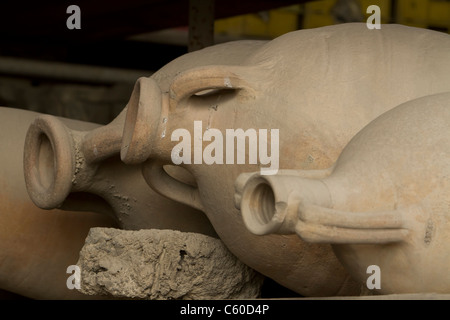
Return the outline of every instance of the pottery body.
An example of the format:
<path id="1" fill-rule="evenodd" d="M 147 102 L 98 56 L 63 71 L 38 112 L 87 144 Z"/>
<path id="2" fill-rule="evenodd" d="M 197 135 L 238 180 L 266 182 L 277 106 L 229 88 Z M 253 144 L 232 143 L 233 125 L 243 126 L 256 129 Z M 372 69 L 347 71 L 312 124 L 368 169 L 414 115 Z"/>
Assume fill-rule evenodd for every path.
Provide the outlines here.
<path id="1" fill-rule="evenodd" d="M 332 243 L 338 257 L 353 276 L 363 285 L 372 273 L 368 268 L 374 265 L 379 267 L 380 285 L 375 292 L 384 294 L 399 293 L 420 293 L 429 292 L 450 293 L 450 276 L 448 270 L 450 262 L 447 245 L 450 239 L 450 104 L 450 92 L 420 98 L 403 104 L 385 113 L 370 123 L 353 138 L 345 148 L 327 177 L 314 179 L 301 178 L 308 174 L 302 171 L 288 172 L 266 178 L 258 174 L 243 176 L 245 187 L 239 193 L 243 200 L 240 204 L 245 223 L 255 234 L 286 233 L 296 233 L 304 240 L 314 243 Z"/>
<path id="2" fill-rule="evenodd" d="M 130 101 L 125 126 L 121 156 L 126 163 L 145 163 L 143 171 L 146 180 L 158 193 L 205 211 L 220 237 L 234 254 L 245 263 L 283 285 L 304 295 L 332 295 L 345 292 L 356 293 L 351 289 L 340 291 L 346 284 L 346 276 L 328 246 L 301 242 L 291 236 L 272 235 L 265 237 L 258 237 L 248 232 L 242 222 L 239 211 L 233 206 L 234 182 L 240 173 L 260 170 L 271 166 L 283 169 L 321 170 L 331 166 L 350 139 L 369 122 L 384 112 L 406 101 L 422 96 L 450 90 L 450 40 L 447 34 L 395 25 L 383 25 L 382 30 L 368 30 L 365 24 L 346 24 L 337 26 L 292 32 L 266 43 L 257 42 L 247 53 L 234 61 L 222 58 L 225 52 L 234 50 L 231 44 L 218 45 L 185 55 L 168 64 L 149 78 L 140 79 Z M 228 129 L 254 130 L 270 154 L 272 145 L 279 154 L 279 164 L 262 162 L 260 153 L 256 164 L 250 164 L 248 149 L 245 153 L 245 162 L 238 163 L 236 146 L 233 160 L 226 164 L 226 149 L 222 155 L 223 163 L 205 163 L 205 151 L 220 132 L 224 140 Z M 163 166 L 185 159 L 188 150 L 192 160 L 179 163 L 195 177 L 196 185 L 179 184 L 164 173 Z M 179 153 L 180 143 L 191 138 L 191 148 Z M 277 128 L 279 135 L 278 149 L 271 135 Z M 172 134 L 181 128 L 190 134 L 182 137 Z M 260 129 L 267 130 L 266 140 L 258 134 Z M 195 156 L 200 149 L 200 157 Z"/>
<path id="3" fill-rule="evenodd" d="M 23 147 L 26 133 L 30 124 L 39 114 L 34 112 L 9 108 L 0 108 L 0 250 L 0 288 L 32 299 L 92 299 L 96 297 L 87 297 L 81 294 L 76 290 L 69 290 L 66 285 L 66 281 L 71 274 L 66 273 L 68 266 L 77 264 L 78 254 L 91 227 L 116 227 L 114 221 L 103 214 L 92 212 L 81 212 L 55 210 L 49 211 L 36 207 L 29 197 L 25 185 L 23 167 Z M 86 130 L 91 125 L 70 120 L 65 120 L 68 125 L 73 125 L 80 128 L 87 125 Z"/>

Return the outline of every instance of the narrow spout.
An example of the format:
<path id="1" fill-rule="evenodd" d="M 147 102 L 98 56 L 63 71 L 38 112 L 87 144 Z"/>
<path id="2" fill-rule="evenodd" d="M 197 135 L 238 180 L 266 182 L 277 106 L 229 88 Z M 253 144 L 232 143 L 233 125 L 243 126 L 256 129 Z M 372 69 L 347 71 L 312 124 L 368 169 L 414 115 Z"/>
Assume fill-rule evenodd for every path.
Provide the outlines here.
<path id="1" fill-rule="evenodd" d="M 237 190 L 240 194 L 234 197 L 240 200 L 240 207 L 244 223 L 249 231 L 258 235 L 264 235 L 273 233 L 282 234 L 294 234 L 296 231 L 296 225 L 298 221 L 298 208 L 301 203 L 314 203 L 322 205 L 329 205 L 331 201 L 329 193 L 325 185 L 320 180 L 304 179 L 293 176 L 286 176 L 280 175 L 268 176 L 257 174 L 250 175 L 244 173 L 244 179 L 248 179 L 241 191 Z"/>
<path id="2" fill-rule="evenodd" d="M 122 161 L 127 164 L 138 164 L 147 160 L 151 153 L 152 149 L 152 142 L 155 136 L 160 123 L 162 104 L 162 93 L 157 83 L 151 78 L 142 77 L 138 79 L 136 83 L 127 107 L 125 123 L 123 130 L 123 136 L 120 153 Z"/>
<path id="3" fill-rule="evenodd" d="M 32 123 L 27 132 L 24 149 L 24 173 L 27 190 L 33 202 L 39 207 L 45 209 L 49 209 L 58 207 L 71 191 L 72 185 L 72 180 L 75 170 L 75 155 L 71 152 L 74 148 L 74 140 L 65 126 L 55 117 L 47 115 L 41 115 Z"/>
<path id="4" fill-rule="evenodd" d="M 99 126 L 89 131 L 79 131 L 70 129 L 64 124 L 63 119 L 48 115 L 40 115 L 30 126 L 27 132 L 24 148 L 24 173 L 27 190 L 33 202 L 40 208 L 49 209 L 60 207 L 71 191 L 83 191 L 84 187 L 88 184 L 95 173 L 97 163 L 120 152 L 120 148 L 122 129 L 120 118 L 124 117 L 124 114 L 118 116 L 114 121 L 105 126 Z"/>
<path id="5" fill-rule="evenodd" d="M 236 179 L 236 190 L 235 201 L 241 201 L 235 205 L 240 207 L 244 224 L 250 232 L 258 235 L 275 234 L 296 234 L 305 241 L 313 243 L 350 243 L 361 244 L 365 243 L 376 244 L 392 243 L 402 241 L 408 236 L 409 232 L 406 226 L 407 217 L 411 216 L 415 208 L 411 207 L 384 211 L 362 212 L 345 211 L 337 210 L 332 206 L 332 196 L 325 182 L 329 183 L 329 181 L 318 179 L 310 179 L 292 175 L 285 175 L 263 176 L 259 174 L 243 174 Z"/>
<path id="6" fill-rule="evenodd" d="M 83 138 L 81 142 L 81 150 L 87 163 L 97 163 L 120 153 L 126 108 L 114 119 L 114 120 L 105 126 L 101 126 L 87 133 Z"/>

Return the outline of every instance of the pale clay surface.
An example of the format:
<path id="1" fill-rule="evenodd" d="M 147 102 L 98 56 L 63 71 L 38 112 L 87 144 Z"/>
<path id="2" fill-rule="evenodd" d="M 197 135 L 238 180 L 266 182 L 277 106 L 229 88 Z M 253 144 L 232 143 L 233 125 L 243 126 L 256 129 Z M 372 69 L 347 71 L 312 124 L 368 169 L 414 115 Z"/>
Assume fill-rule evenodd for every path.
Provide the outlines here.
<path id="1" fill-rule="evenodd" d="M 109 228 L 93 228 L 89 233 L 77 264 L 81 269 L 81 292 L 90 295 L 95 294 L 138 299 L 243 299 L 259 297 L 262 284 L 264 277 L 248 267 L 234 257 L 223 244 L 220 240 L 204 235 L 168 230 L 150 230 L 128 231 Z"/>
<path id="2" fill-rule="evenodd" d="M 171 133 L 180 128 L 188 130 L 193 137 L 193 121 L 202 121 L 203 128 L 215 128 L 223 133 L 228 129 L 280 129 L 279 154 L 279 168 L 308 171 L 321 170 L 331 167 L 347 144 L 363 127 L 383 113 L 407 101 L 417 98 L 450 90 L 450 35 L 434 31 L 397 25 L 383 25 L 382 30 L 369 30 L 365 24 L 352 23 L 288 33 L 268 42 L 240 42 L 242 48 L 251 48 L 246 56 L 241 54 L 231 59 L 237 44 L 224 44 L 193 52 L 174 60 L 148 78 L 141 78 L 132 95 L 128 108 L 122 143 L 121 158 L 127 163 L 144 163 L 143 173 L 147 182 L 156 192 L 204 211 L 225 245 L 242 261 L 256 270 L 304 296 L 354 295 L 359 293 L 359 287 L 351 282 L 328 244 L 300 241 L 293 236 L 272 234 L 262 237 L 250 234 L 243 224 L 239 210 L 234 207 L 234 184 L 240 173 L 260 171 L 260 164 L 218 165 L 181 164 L 196 178 L 198 188 L 184 187 L 164 175 L 160 167 L 172 162 L 171 152 L 178 142 L 170 139 Z M 211 88 L 218 89 L 214 94 L 200 96 L 195 94 Z"/>
<path id="3" fill-rule="evenodd" d="M 40 209 L 32 202 L 27 192 L 24 179 L 23 160 L 23 147 L 26 133 L 29 126 L 39 114 L 31 111 L 0 107 L 0 145 L 2 149 L 0 155 L 0 285 L 2 289 L 33 299 L 92 299 L 96 297 L 82 295 L 75 290 L 68 290 L 65 283 L 67 279 L 66 268 L 70 265 L 75 264 L 78 258 L 78 254 L 91 227 L 115 227 L 113 220 L 103 214 L 92 212 L 82 212 L 56 209 L 51 211 Z M 67 125 L 90 130 L 93 125 L 88 123 L 66 119 Z"/>
<path id="4" fill-rule="evenodd" d="M 239 192 L 242 199 L 240 206 L 248 229 L 260 235 L 274 233 L 290 234 L 297 233 L 302 240 L 313 243 L 329 243 L 333 245 L 336 255 L 354 278 L 364 285 L 369 276 L 366 269 L 372 265 L 379 267 L 380 283 L 379 294 L 419 293 L 450 293 L 450 283 L 448 245 L 450 238 L 450 122 L 450 92 L 423 97 L 404 103 L 380 116 L 369 124 L 354 137 L 345 148 L 334 166 L 321 176 L 314 177 L 307 171 L 294 170 L 269 177 L 263 177 L 258 174 L 240 176 L 245 186 Z"/>
<path id="5" fill-rule="evenodd" d="M 234 182 L 240 173 L 258 171 L 259 165 L 231 165 L 223 166 L 185 165 L 197 182 L 196 187 L 166 192 L 161 181 L 151 181 L 162 165 L 171 163 L 170 155 L 175 142 L 170 142 L 170 135 L 175 129 L 184 128 L 192 131 L 193 121 L 203 121 L 203 127 L 217 128 L 222 131 L 232 128 L 281 128 L 284 136 L 280 139 L 280 168 L 309 171 L 329 168 L 338 158 L 342 150 L 356 133 L 382 113 L 412 99 L 450 90 L 450 39 L 448 35 L 433 31 L 400 26 L 385 25 L 382 30 L 367 30 L 365 24 L 346 24 L 337 26 L 292 32 L 268 42 L 248 41 L 225 44 L 190 53 L 172 61 L 152 76 L 140 81 L 140 92 L 134 92 L 126 110 L 108 126 L 80 134 L 74 126 L 62 132 L 79 135 L 82 148 L 74 152 L 84 157 L 84 166 L 79 165 L 75 175 L 68 175 L 65 191 L 73 187 L 99 195 L 112 205 L 112 214 L 122 226 L 138 229 L 142 223 L 151 224 L 161 220 L 140 210 L 154 203 L 146 197 L 146 182 L 158 193 L 198 209 L 191 214 L 197 217 L 189 227 L 212 230 L 205 222 L 210 222 L 228 249 L 244 263 L 281 284 L 305 296 L 356 295 L 360 287 L 352 281 L 328 244 L 302 242 L 295 236 L 270 235 L 263 237 L 252 235 L 243 224 L 239 210 L 234 207 Z M 140 171 L 123 167 L 118 157 L 119 150 L 123 160 L 133 160 L 137 163 L 150 159 L 144 171 L 146 181 L 139 176 Z M 196 93 L 210 87 L 221 89 L 211 96 L 194 97 Z M 180 220 L 174 213 L 174 219 L 165 221 L 165 225 L 185 226 L 185 220 Z M 140 177 L 139 187 L 132 183 L 133 190 L 129 189 L 130 171 Z M 125 114 L 139 113 L 137 121 L 125 121 L 125 131 L 122 130 Z M 425 239 L 435 239 L 432 228 L 426 227 Z M 106 157 L 115 154 L 116 162 L 104 161 Z M 119 185 L 124 191 L 119 192 L 108 189 L 113 183 L 117 190 Z M 41 192 L 42 200 L 55 195 Z M 200 211 L 206 212 L 209 221 L 201 218 Z M 139 192 L 139 200 L 134 204 L 133 199 Z M 108 150 L 100 150 L 98 146 L 106 146 Z M 135 211 L 129 215 L 131 203 Z M 56 193 L 64 188 L 52 188 Z"/>

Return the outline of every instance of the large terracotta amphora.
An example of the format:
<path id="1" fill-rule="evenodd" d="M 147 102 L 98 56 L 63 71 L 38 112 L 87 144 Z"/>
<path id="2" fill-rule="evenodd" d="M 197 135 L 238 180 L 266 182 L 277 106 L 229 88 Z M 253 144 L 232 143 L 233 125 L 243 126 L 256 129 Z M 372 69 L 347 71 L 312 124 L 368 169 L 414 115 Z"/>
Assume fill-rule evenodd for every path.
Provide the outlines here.
<path id="1" fill-rule="evenodd" d="M 2 249 L 0 253 L 1 260 L 7 262 L 0 265 L 0 287 L 32 298 L 57 299 L 87 297 L 67 288 L 67 267 L 77 262 L 78 254 L 91 227 L 111 226 L 126 229 L 170 229 L 200 233 L 217 237 L 212 225 L 202 212 L 159 195 L 148 186 L 141 174 L 140 166 L 123 165 L 119 157 L 125 111 L 107 126 L 67 119 L 21 110 L 2 108 L 0 118 L 2 136 L 0 142 L 2 153 L 0 157 L 1 162 L 0 194 L 4 200 L 0 205 L 0 211 Z M 256 41 L 235 46 L 232 54 L 226 51 L 215 56 L 213 60 L 219 58 L 222 62 L 235 63 L 242 60 L 251 50 L 264 43 Z M 185 183 L 195 184 L 191 176 L 178 167 L 171 167 L 167 170 L 179 180 Z M 211 63 L 206 58 L 201 61 L 193 61 L 193 66 Z"/>
<path id="2" fill-rule="evenodd" d="M 222 58 L 223 52 L 232 52 L 233 48 L 230 44 L 218 45 L 185 55 L 168 64 L 149 78 L 140 78 L 132 95 L 127 113 L 121 155 L 123 161 L 130 164 L 144 163 L 144 177 L 154 190 L 170 198 L 206 212 L 221 239 L 236 256 L 250 266 L 280 283 L 304 295 L 328 295 L 354 293 L 353 289 L 347 289 L 346 275 L 328 245 L 316 245 L 300 242 L 292 236 L 271 235 L 263 238 L 251 234 L 243 225 L 239 210 L 234 207 L 234 182 L 240 173 L 260 170 L 265 174 L 273 174 L 279 169 L 319 170 L 331 166 L 350 139 L 369 122 L 384 112 L 406 101 L 422 96 L 450 90 L 450 39 L 447 34 L 397 25 L 383 25 L 381 30 L 368 30 L 365 24 L 344 24 L 336 26 L 292 32 L 264 44 L 257 42 L 253 50 L 233 63 Z M 165 166 L 178 164 L 188 170 L 195 179 L 197 185 L 188 185 L 173 179 L 166 173 Z M 203 66 L 195 65 L 199 61 L 205 61 Z"/>
<path id="3" fill-rule="evenodd" d="M 66 282 L 73 273 L 67 273 L 67 268 L 77 263 L 79 252 L 91 227 L 118 227 L 108 215 L 92 212 L 86 212 L 64 211 L 57 209 L 49 211 L 36 207 L 28 195 L 25 184 L 23 168 L 23 147 L 28 127 L 39 114 L 31 111 L 1 107 L 0 112 L 0 288 L 33 299 L 89 299 L 98 298 L 80 294 L 77 290 L 68 288 Z M 78 121 L 65 119 L 66 125 L 88 129 L 93 125 Z"/>
<path id="4" fill-rule="evenodd" d="M 332 243 L 337 256 L 353 277 L 364 286 L 376 293 L 450 293 L 449 253 L 450 223 L 450 92 L 420 98 L 407 102 L 383 114 L 369 124 L 354 137 L 345 148 L 335 164 L 330 170 L 316 171 L 286 171 L 274 176 L 262 176 L 259 172 L 239 176 L 238 199 L 244 221 L 249 230 L 256 234 L 298 234 L 301 239 L 313 243 Z"/>

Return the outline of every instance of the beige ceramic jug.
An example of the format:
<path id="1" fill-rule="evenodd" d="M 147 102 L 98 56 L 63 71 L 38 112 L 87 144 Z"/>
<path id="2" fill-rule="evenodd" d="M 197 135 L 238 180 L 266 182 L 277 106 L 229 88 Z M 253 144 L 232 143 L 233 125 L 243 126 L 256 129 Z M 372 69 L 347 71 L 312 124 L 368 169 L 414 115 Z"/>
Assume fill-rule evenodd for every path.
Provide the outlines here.
<path id="1" fill-rule="evenodd" d="M 117 227 L 114 221 L 106 215 L 93 212 L 86 212 L 64 211 L 57 209 L 50 211 L 41 209 L 35 206 L 28 195 L 25 184 L 23 168 L 23 147 L 28 127 L 39 114 L 31 111 L 1 107 L 0 112 L 0 289 L 7 290 L 31 299 L 93 299 L 98 297 L 86 296 L 81 294 L 76 290 L 71 290 L 66 286 L 66 282 L 71 273 L 67 274 L 67 268 L 77 263 L 79 252 L 91 227 Z M 73 120 L 65 119 L 64 124 L 71 126 L 88 129 L 92 128 L 92 124 Z"/>
<path id="2" fill-rule="evenodd" d="M 369 277 L 377 270 L 379 279 L 378 288 L 370 278 L 368 288 L 382 294 L 403 293 L 450 293 L 450 257 L 447 246 L 450 236 L 450 92 L 420 98 L 403 104 L 383 114 L 369 124 L 354 137 L 344 149 L 336 163 L 329 170 L 317 171 L 285 171 L 275 176 L 263 176 L 258 173 L 241 175 L 238 179 L 237 199 L 246 227 L 254 233 L 261 235 L 276 233 L 285 234 L 297 233 L 300 238 L 311 243 L 331 243 L 339 259 L 355 279 L 365 286 Z"/>
<path id="3" fill-rule="evenodd" d="M 447 34 L 397 25 L 383 25 L 381 30 L 368 30 L 365 24 L 345 24 L 335 26 L 292 32 L 266 43 L 256 42 L 244 57 L 241 50 L 234 62 L 223 58 L 227 51 L 230 57 L 238 44 L 222 44 L 187 54 L 171 62 L 149 78 L 140 78 L 128 106 L 121 152 L 122 160 L 129 164 L 143 163 L 143 174 L 148 184 L 162 195 L 206 212 L 219 236 L 233 253 L 246 264 L 283 285 L 305 296 L 347 294 L 355 294 L 355 287 L 348 282 L 347 276 L 328 245 L 301 242 L 291 236 L 270 235 L 262 238 L 251 234 L 244 226 L 239 212 L 234 206 L 234 183 L 239 174 L 258 170 L 270 174 L 282 169 L 320 170 L 331 166 L 351 138 L 368 123 L 384 112 L 406 101 L 423 96 L 450 90 L 450 39 Z M 166 173 L 165 166 L 177 164 L 189 170 L 197 184 L 181 183 Z M 242 42 L 242 46 L 250 46 L 250 42 Z"/>

